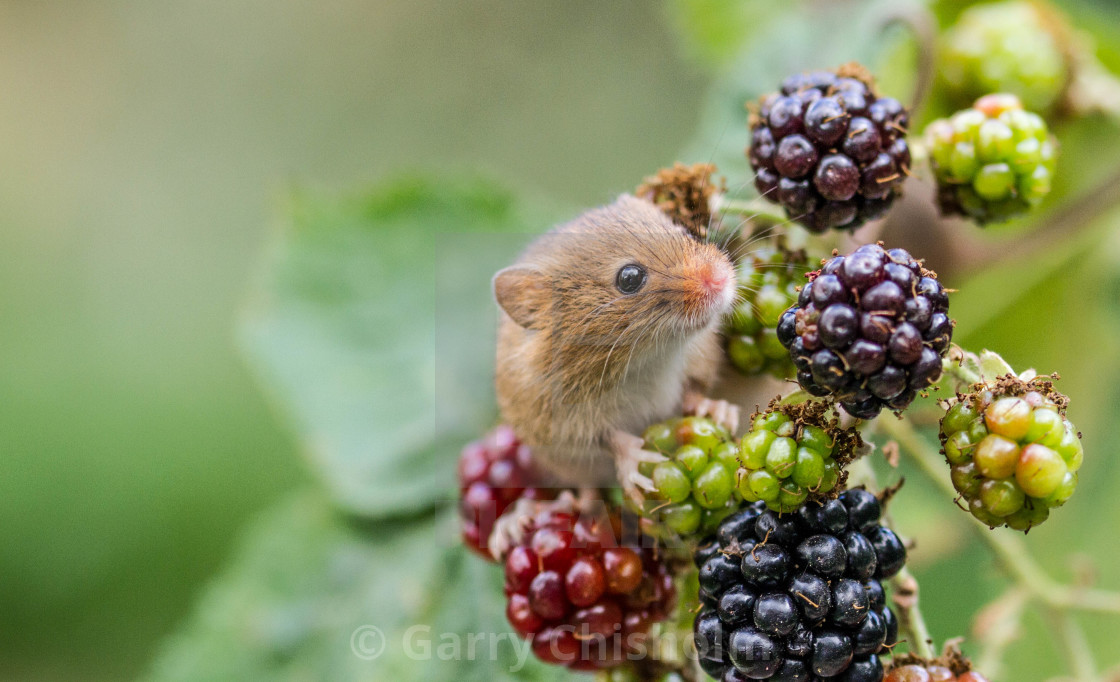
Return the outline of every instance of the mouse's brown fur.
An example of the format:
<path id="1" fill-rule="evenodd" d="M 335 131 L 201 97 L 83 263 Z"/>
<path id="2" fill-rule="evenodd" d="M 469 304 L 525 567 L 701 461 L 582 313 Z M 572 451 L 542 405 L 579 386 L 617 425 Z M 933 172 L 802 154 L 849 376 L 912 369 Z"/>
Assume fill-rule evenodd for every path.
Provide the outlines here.
<path id="1" fill-rule="evenodd" d="M 706 391 L 714 381 L 722 356 L 718 333 L 720 318 L 732 305 L 735 291 L 734 267 L 726 254 L 713 245 L 697 241 L 649 202 L 625 194 L 612 204 L 588 212 L 538 238 L 513 265 L 494 276 L 495 295 L 503 310 L 498 339 L 496 386 L 501 416 L 534 451 L 539 462 L 570 485 L 602 485 L 615 480 L 611 454 L 619 454 L 612 440 L 618 433 L 638 434 L 655 422 L 680 413 L 686 391 Z M 647 279 L 639 291 L 625 296 L 615 284 L 619 269 L 631 263 L 645 268 Z"/>

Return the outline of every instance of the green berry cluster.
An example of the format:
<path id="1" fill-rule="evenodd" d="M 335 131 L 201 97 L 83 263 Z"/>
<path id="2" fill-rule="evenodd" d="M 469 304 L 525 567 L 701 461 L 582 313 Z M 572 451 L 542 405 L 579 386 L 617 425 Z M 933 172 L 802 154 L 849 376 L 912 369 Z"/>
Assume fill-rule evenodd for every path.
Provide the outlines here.
<path id="1" fill-rule="evenodd" d="M 1058 101 L 1065 89 L 1069 78 L 1066 58 L 1058 37 L 1063 33 L 1064 19 L 1034 2 L 1013 0 L 975 6 L 962 13 L 957 22 L 944 34 L 940 74 L 943 85 L 956 102 L 968 102 L 988 92 L 1008 92 L 1018 95 L 1032 110 L 1047 111 Z"/>
<path id="2" fill-rule="evenodd" d="M 681 536 L 712 532 L 721 520 L 737 508 L 741 501 L 735 493 L 736 473 L 739 467 L 738 446 L 730 433 L 710 419 L 692 416 L 653 424 L 644 433 L 644 448 L 666 455 L 668 460 L 654 464 L 643 464 L 639 471 L 652 479 L 655 489 L 642 512 L 646 515 L 655 517 L 660 525 Z"/>
<path id="3" fill-rule="evenodd" d="M 852 451 L 849 436 L 859 437 L 855 432 L 841 432 L 823 419 L 806 417 L 775 407 L 754 417 L 751 430 L 743 437 L 740 447 L 741 468 L 737 480 L 737 492 L 747 502 L 763 501 L 770 509 L 780 512 L 793 511 L 802 505 L 811 495 L 820 498 L 829 496 L 841 481 L 842 471 L 840 464 L 850 458 Z"/>
<path id="4" fill-rule="evenodd" d="M 974 517 L 994 528 L 1003 525 L 1025 532 L 1047 519 L 1050 509 L 1064 504 L 1074 492 L 1083 458 L 1083 450 L 1078 432 L 1064 415 L 1065 397 L 1049 389 L 1049 381 L 1023 382 L 1008 376 L 999 385 L 963 396 L 948 410 L 941 423 L 943 451 L 951 467 L 951 478 Z"/>
<path id="5" fill-rule="evenodd" d="M 935 121 L 926 129 L 926 136 L 931 160 L 938 184 L 938 200 L 944 215 L 962 214 L 982 223 L 1004 221 L 1037 205 L 1049 194 L 1055 169 L 1056 145 L 1045 122 L 1039 115 L 1025 110 L 1014 95 L 995 94 L 982 97 L 971 108 L 957 112 L 952 117 Z"/>
<path id="6" fill-rule="evenodd" d="M 752 252 L 739 263 L 739 302 L 726 321 L 727 352 L 732 365 L 747 376 L 768 373 L 779 379 L 790 379 L 797 373 L 787 351 L 778 340 L 776 329 L 783 313 L 798 300 L 798 286 L 805 283 L 805 274 L 811 269 L 804 250 L 790 251 L 781 247 L 765 247 Z"/>

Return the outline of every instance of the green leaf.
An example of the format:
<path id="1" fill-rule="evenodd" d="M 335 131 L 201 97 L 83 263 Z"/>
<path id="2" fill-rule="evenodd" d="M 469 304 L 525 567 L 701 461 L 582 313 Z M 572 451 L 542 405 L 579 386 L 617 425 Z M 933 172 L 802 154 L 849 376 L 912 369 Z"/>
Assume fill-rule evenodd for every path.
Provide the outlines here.
<path id="1" fill-rule="evenodd" d="M 790 11 L 788 6 L 766 0 L 666 0 L 665 9 L 668 21 L 678 34 L 686 53 L 703 63 L 714 66 L 724 65 L 740 52 L 744 44 L 766 29 L 770 22 L 781 13 Z"/>
<path id="2" fill-rule="evenodd" d="M 372 516 L 426 508 L 453 488 L 454 460 L 461 443 L 478 435 L 494 418 L 491 369 L 496 315 L 490 292 L 491 274 L 511 260 L 526 240 L 516 231 L 539 232 L 549 223 L 516 206 L 509 193 L 486 181 L 411 177 L 394 180 L 367 196 L 341 200 L 298 195 L 291 201 L 291 219 L 274 245 L 241 324 L 243 345 L 255 369 L 286 416 L 290 417 L 315 469 L 337 503 L 352 512 Z"/>
<path id="3" fill-rule="evenodd" d="M 201 599 L 187 625 L 166 642 L 148 677 L 153 682 L 210 680 L 267 681 L 330 680 L 334 682 L 380 680 L 438 682 L 568 679 L 567 672 L 538 663 L 505 622 L 500 569 L 467 552 L 457 538 L 457 520 L 453 511 L 392 521 L 356 523 L 337 512 L 319 492 L 295 496 L 264 515 L 250 532 L 239 553 Z"/>

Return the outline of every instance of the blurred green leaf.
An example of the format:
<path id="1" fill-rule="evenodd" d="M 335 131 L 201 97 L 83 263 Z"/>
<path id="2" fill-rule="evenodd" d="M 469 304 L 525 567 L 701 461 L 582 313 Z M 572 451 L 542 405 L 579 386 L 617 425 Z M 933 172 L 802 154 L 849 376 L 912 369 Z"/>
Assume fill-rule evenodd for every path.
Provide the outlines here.
<path id="1" fill-rule="evenodd" d="M 565 679 L 567 672 L 535 662 L 524 643 L 506 626 L 500 570 L 467 552 L 457 537 L 458 521 L 454 512 L 389 521 L 350 523 L 319 493 L 307 493 L 286 501 L 263 516 L 250 531 L 238 555 L 204 595 L 187 625 L 166 643 L 148 678 L 154 682 L 211 680 L 266 681 L 330 680 L 334 682 L 377 680 L 444 682 Z M 482 635 L 471 644 L 470 634 Z"/>
<path id="2" fill-rule="evenodd" d="M 678 34 L 687 54 L 710 66 L 721 66 L 732 60 L 747 42 L 763 31 L 774 18 L 790 10 L 789 6 L 764 0 L 666 0 L 665 11 L 669 22 Z"/>
<path id="3" fill-rule="evenodd" d="M 242 322 L 242 338 L 251 362 L 281 409 L 290 417 L 315 469 L 338 504 L 353 512 L 371 516 L 425 508 L 453 489 L 454 457 L 461 443 L 479 434 L 493 417 L 491 369 L 495 314 L 488 279 L 523 243 L 516 230 L 540 230 L 545 221 L 528 218 L 507 192 L 483 180 L 405 178 L 392 181 L 367 197 L 339 200 L 297 195 L 292 201 L 290 222 L 276 243 Z"/>

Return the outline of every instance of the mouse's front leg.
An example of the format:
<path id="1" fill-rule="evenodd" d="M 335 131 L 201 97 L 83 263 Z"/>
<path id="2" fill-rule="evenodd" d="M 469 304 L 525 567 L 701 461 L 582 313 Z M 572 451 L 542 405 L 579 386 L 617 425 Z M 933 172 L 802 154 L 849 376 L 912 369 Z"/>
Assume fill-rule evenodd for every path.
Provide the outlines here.
<path id="1" fill-rule="evenodd" d="M 644 449 L 644 440 L 640 437 L 624 431 L 617 430 L 612 432 L 609 439 L 611 451 L 614 455 L 618 479 L 627 497 L 640 506 L 645 500 L 645 493 L 657 490 L 651 478 L 641 473 L 640 465 L 647 463 L 655 464 L 668 460 L 663 454 Z"/>
<path id="2" fill-rule="evenodd" d="M 740 407 L 725 400 L 717 400 L 711 399 L 696 391 L 689 390 L 685 392 L 683 402 L 683 409 L 686 414 L 710 418 L 734 435 L 738 430 L 740 415 Z"/>

